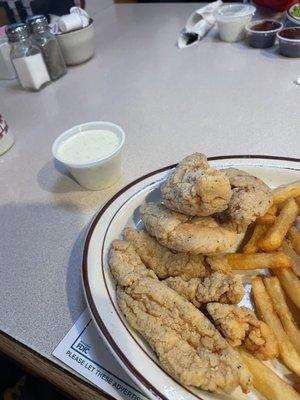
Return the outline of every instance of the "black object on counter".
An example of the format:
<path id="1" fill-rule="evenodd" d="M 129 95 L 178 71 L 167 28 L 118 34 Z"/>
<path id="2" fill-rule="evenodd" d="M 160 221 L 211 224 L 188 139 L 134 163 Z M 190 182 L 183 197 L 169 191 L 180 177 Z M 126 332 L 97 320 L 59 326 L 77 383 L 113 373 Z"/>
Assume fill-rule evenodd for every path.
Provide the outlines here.
<path id="1" fill-rule="evenodd" d="M 46 16 L 49 22 L 50 21 L 49 16 L 49 14 L 52 14 L 60 16 L 67 14 L 68 14 L 71 7 L 75 6 L 74 0 L 34 0 L 29 3 L 30 4 L 33 14 L 41 14 L 46 15 Z"/>
<path id="2" fill-rule="evenodd" d="M 25 22 L 28 15 L 27 11 L 22 2 L 23 1 L 19 1 L 21 0 L 15 2 L 15 6 L 21 21 L 22 22 L 24 23 Z"/>
<path id="3" fill-rule="evenodd" d="M 30 15 L 42 14 L 46 16 L 49 23 L 50 21 L 50 15 L 56 15 L 61 16 L 69 13 L 70 8 L 77 5 L 84 9 L 85 7 L 85 0 L 79 0 L 79 5 L 77 0 L 75 5 L 75 0 L 38 0 L 26 1 L 20 0 L 2 1 L 0 0 L 0 10 L 4 15 L 4 24 L 19 22 L 25 22 L 26 18 Z"/>
<path id="4" fill-rule="evenodd" d="M 8 18 L 9 23 L 16 23 L 16 19 L 12 9 L 9 6 L 7 2 L 1 2 L 1 7 L 2 5 L 6 14 L 7 20 Z"/>

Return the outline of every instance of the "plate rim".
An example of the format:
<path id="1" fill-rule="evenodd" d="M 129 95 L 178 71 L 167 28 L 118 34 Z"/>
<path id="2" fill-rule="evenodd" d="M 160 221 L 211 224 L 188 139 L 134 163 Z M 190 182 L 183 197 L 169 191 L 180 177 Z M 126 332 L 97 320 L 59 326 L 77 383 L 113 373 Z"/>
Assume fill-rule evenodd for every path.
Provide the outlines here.
<path id="1" fill-rule="evenodd" d="M 135 378 L 143 388 L 144 388 L 157 398 L 164 400 L 168 400 L 168 398 L 163 394 L 137 370 L 133 364 L 127 358 L 110 334 L 106 326 L 98 312 L 92 295 L 88 280 L 88 256 L 90 241 L 96 226 L 101 217 L 114 201 L 134 185 L 152 176 L 174 168 L 178 164 L 175 163 L 150 172 L 137 178 L 126 185 L 105 202 L 103 206 L 97 211 L 87 229 L 86 235 L 85 235 L 81 269 L 82 275 L 82 283 L 86 302 L 94 321 L 96 324 L 98 329 L 115 356 L 122 366 L 127 368 L 131 376 Z M 300 163 L 300 159 L 298 158 L 281 156 L 261 155 L 254 155 L 227 155 L 208 157 L 208 161 L 213 161 L 229 159 L 256 159 L 273 160 Z M 284 167 L 287 169 L 292 169 L 294 168 Z M 199 400 L 201 400 L 201 398 L 197 396 Z"/>

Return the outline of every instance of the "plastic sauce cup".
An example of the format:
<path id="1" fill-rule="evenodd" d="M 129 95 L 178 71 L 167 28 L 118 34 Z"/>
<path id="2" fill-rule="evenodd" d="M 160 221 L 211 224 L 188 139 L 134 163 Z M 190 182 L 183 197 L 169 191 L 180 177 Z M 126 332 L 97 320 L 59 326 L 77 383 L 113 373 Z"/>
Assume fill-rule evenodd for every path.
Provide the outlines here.
<path id="1" fill-rule="evenodd" d="M 116 183 L 120 179 L 121 173 L 121 166 L 122 150 L 125 140 L 125 134 L 122 128 L 119 126 L 110 122 L 96 121 L 75 126 L 61 134 L 54 142 L 52 147 L 52 151 L 54 158 L 65 165 L 68 170 L 78 183 L 83 187 L 90 190 L 101 190 L 109 187 Z M 59 151 L 60 146 L 66 143 L 67 140 L 78 133 L 85 135 L 89 135 L 89 131 L 94 131 L 96 130 L 100 131 L 104 130 L 112 132 L 117 136 L 119 142 L 116 148 L 111 153 L 106 156 L 90 162 L 70 162 L 62 157 Z"/>
<path id="2" fill-rule="evenodd" d="M 251 20 L 256 10 L 255 6 L 243 4 L 233 4 L 231 5 L 224 5 L 218 8 L 216 15 L 217 22 L 219 31 L 220 39 L 227 42 L 235 42 L 244 39 L 245 33 L 245 27 Z"/>
<path id="3" fill-rule="evenodd" d="M 300 12 L 299 14 L 300 8 L 300 4 L 298 3 L 297 3 L 292 6 L 286 12 L 284 25 L 286 26 L 284 27 L 295 27 L 300 26 Z"/>
<path id="4" fill-rule="evenodd" d="M 277 33 L 277 36 L 279 40 L 279 49 L 281 54 L 287 57 L 300 57 L 300 27 L 294 27 L 290 28 L 286 28 Z"/>
<path id="5" fill-rule="evenodd" d="M 251 46 L 257 48 L 267 48 L 273 46 L 275 43 L 276 38 L 276 34 L 283 28 L 283 24 L 279 21 L 270 19 L 265 19 L 267 20 L 254 21 L 246 26 L 247 43 Z"/>

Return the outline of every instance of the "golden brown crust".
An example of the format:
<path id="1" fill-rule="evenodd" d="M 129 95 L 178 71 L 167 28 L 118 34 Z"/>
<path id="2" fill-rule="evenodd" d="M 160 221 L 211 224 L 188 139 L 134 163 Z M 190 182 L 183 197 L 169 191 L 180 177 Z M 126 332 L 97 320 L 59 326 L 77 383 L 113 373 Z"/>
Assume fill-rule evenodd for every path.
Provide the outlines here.
<path id="1" fill-rule="evenodd" d="M 114 277 L 119 284 L 123 286 L 127 286 L 131 285 L 134 281 L 142 276 L 148 276 L 154 279 L 158 279 L 153 271 L 147 269 L 129 242 L 124 241 L 120 240 L 115 240 L 112 245 L 109 255 L 109 259 L 110 269 Z"/>
<path id="2" fill-rule="evenodd" d="M 260 179 L 238 169 L 231 168 L 221 170 L 229 179 L 231 185 L 232 193 L 228 208 L 225 213 L 237 226 L 240 231 L 244 229 L 252 222 L 259 217 L 265 214 L 272 204 L 272 193 L 270 188 Z"/>
<path id="3" fill-rule="evenodd" d="M 170 174 L 165 183 L 161 188 L 161 191 L 165 205 L 170 209 L 191 216 L 208 216 L 226 209 L 228 205 L 231 195 L 231 190 L 229 180 L 222 172 L 215 170 L 210 167 L 204 154 L 199 153 L 195 153 L 184 158 Z"/>
<path id="4" fill-rule="evenodd" d="M 188 253 L 181 253 L 173 252 L 159 243 L 156 239 L 152 237 L 144 230 L 138 230 L 131 228 L 125 228 L 123 231 L 124 238 L 129 241 L 145 265 L 154 271 L 157 276 L 162 279 L 175 276 L 180 276 L 184 279 L 198 278 L 206 276 L 209 272 L 204 263 L 204 255 L 196 255 Z"/>
<path id="5" fill-rule="evenodd" d="M 258 320 L 252 311 L 245 307 L 240 307 L 232 305 L 216 303 L 209 303 L 206 307 L 216 326 L 223 335 L 234 348 L 243 344 L 245 348 L 256 357 L 262 360 L 272 359 L 278 356 L 279 353 L 277 340 L 272 330 L 266 323 Z"/>
<path id="6" fill-rule="evenodd" d="M 225 274 L 221 272 L 214 272 L 203 279 L 193 278 L 189 280 L 185 280 L 180 277 L 175 277 L 164 280 L 164 283 L 188 300 L 193 303 L 196 307 L 200 307 L 204 304 L 211 302 L 215 302 L 231 304 L 236 304 L 241 301 L 244 294 L 244 290 L 241 278 L 239 275 Z"/>
<path id="7" fill-rule="evenodd" d="M 237 239 L 237 233 L 230 225 L 218 223 L 213 217 L 198 217 L 190 218 L 182 214 L 171 211 L 162 204 L 150 203 L 145 203 L 140 208 L 140 213 L 146 229 L 150 235 L 154 236 L 161 244 L 172 250 L 180 252 L 188 252 L 194 254 L 214 254 L 224 252 L 236 243 Z"/>
<path id="8" fill-rule="evenodd" d="M 128 242 L 115 241 L 110 253 L 109 260 L 111 269 L 118 282 L 117 299 L 119 306 L 129 323 L 134 328 L 146 339 L 158 356 L 163 368 L 182 384 L 195 386 L 207 390 L 215 391 L 222 390 L 230 390 L 240 385 L 246 393 L 251 388 L 251 376 L 240 358 L 239 354 L 231 348 L 207 318 L 189 302 L 156 278 L 151 270 L 152 276 L 147 275 L 147 270 L 132 247 Z"/>

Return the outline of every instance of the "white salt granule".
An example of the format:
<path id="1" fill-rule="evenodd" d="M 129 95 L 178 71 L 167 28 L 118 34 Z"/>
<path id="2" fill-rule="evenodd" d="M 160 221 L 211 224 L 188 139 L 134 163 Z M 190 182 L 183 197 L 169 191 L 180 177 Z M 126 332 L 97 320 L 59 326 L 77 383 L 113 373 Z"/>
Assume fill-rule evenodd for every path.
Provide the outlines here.
<path id="1" fill-rule="evenodd" d="M 38 53 L 34 55 L 26 57 L 18 58 L 14 59 L 13 62 L 15 68 L 21 84 L 23 88 L 28 89 L 33 89 L 38 90 L 42 85 L 50 80 L 48 72 L 41 54 Z"/>

